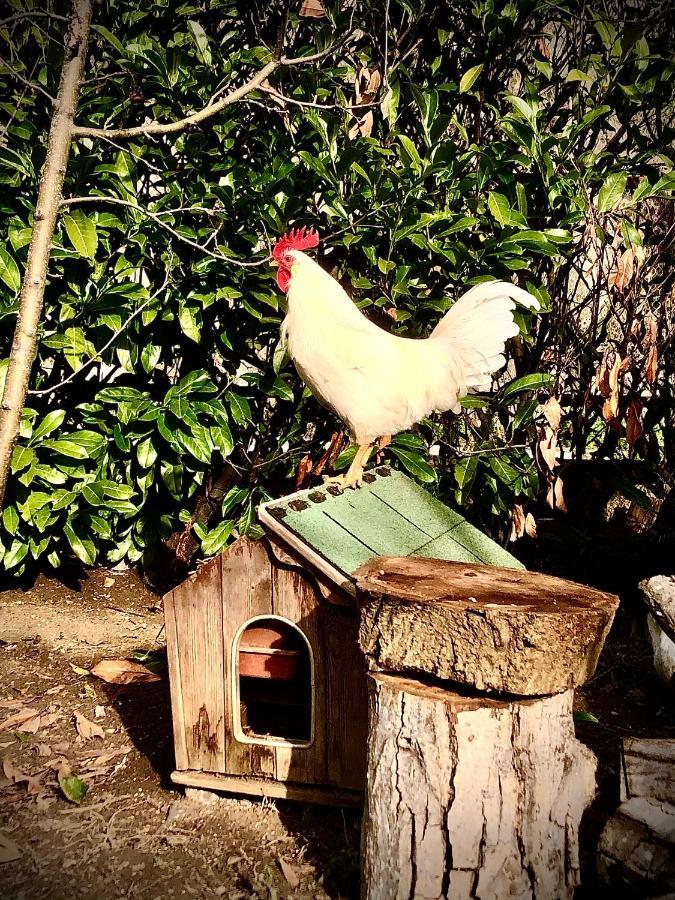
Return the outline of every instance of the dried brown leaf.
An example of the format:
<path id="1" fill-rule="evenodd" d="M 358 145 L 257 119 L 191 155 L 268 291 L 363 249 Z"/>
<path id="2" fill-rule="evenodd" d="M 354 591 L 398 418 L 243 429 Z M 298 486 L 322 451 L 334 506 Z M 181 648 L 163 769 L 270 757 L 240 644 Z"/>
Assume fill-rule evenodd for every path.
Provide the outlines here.
<path id="1" fill-rule="evenodd" d="M 302 458 L 298 466 L 295 485 L 297 490 L 302 489 L 309 475 L 312 471 L 313 465 L 311 456 L 308 454 Z"/>
<path id="2" fill-rule="evenodd" d="M 535 538 L 537 535 L 537 525 L 532 513 L 528 512 L 525 518 L 525 533 L 530 537 Z"/>
<path id="3" fill-rule="evenodd" d="M 304 17 L 309 17 L 318 18 L 325 17 L 325 10 L 322 4 L 321 0 L 303 0 L 301 8 L 299 12 L 299 16 Z"/>
<path id="4" fill-rule="evenodd" d="M 652 343 L 648 352 L 645 364 L 645 379 L 649 385 L 653 384 L 656 379 L 658 372 L 658 352 L 656 343 Z"/>
<path id="5" fill-rule="evenodd" d="M 633 278 L 635 270 L 635 252 L 632 248 L 628 248 L 624 253 L 619 256 L 616 265 L 610 273 L 608 281 L 610 286 L 621 292 L 626 290 Z"/>
<path id="6" fill-rule="evenodd" d="M 18 845 L 5 834 L 0 831 L 0 863 L 5 863 L 14 861 L 20 858 L 21 854 Z"/>
<path id="7" fill-rule="evenodd" d="M 602 412 L 603 418 L 606 422 L 610 422 L 616 418 L 618 411 L 618 395 L 614 393 L 606 399 L 603 405 Z"/>
<path id="8" fill-rule="evenodd" d="M 511 529 L 509 537 L 510 542 L 518 540 L 523 536 L 525 529 L 525 514 L 522 505 L 518 504 L 515 504 L 512 511 L 511 522 Z"/>
<path id="9" fill-rule="evenodd" d="M 124 685 L 155 682 L 161 680 L 159 675 L 151 671 L 139 663 L 126 659 L 103 659 L 91 669 L 91 674 L 108 683 Z"/>
<path id="10" fill-rule="evenodd" d="M 547 495 L 547 502 L 550 507 L 555 510 L 559 510 L 563 512 L 567 511 L 564 495 L 564 489 L 563 480 L 559 477 L 557 477 L 550 483 Z"/>
<path id="11" fill-rule="evenodd" d="M 291 889 L 294 890 L 300 885 L 300 877 L 294 866 L 287 862 L 281 857 L 279 857 L 279 864 L 282 872 Z"/>
<path id="12" fill-rule="evenodd" d="M 88 720 L 83 714 L 76 712 L 74 716 L 76 729 L 78 733 L 85 741 L 97 737 L 104 738 L 104 732 L 101 726 Z"/>
<path id="13" fill-rule="evenodd" d="M 13 729 L 17 728 L 33 718 L 40 715 L 39 711 L 28 707 L 24 707 L 17 712 L 10 716 L 0 723 L 0 731 Z"/>
<path id="14" fill-rule="evenodd" d="M 628 406 L 626 417 L 626 439 L 631 446 L 640 438 L 643 432 L 642 415 L 643 406 L 640 398 L 632 398 Z"/>
<path id="15" fill-rule="evenodd" d="M 596 388 L 602 397 L 606 397 L 610 395 L 609 380 L 609 372 L 608 361 L 609 351 L 606 349 L 603 354 L 602 360 L 596 374 L 595 383 Z"/>
<path id="16" fill-rule="evenodd" d="M 559 431 L 562 410 L 558 400 L 554 396 L 550 396 L 546 402 L 542 406 L 542 411 L 554 432 Z"/>
<path id="17" fill-rule="evenodd" d="M 546 425 L 539 432 L 538 450 L 541 458 L 546 466 L 550 471 L 554 470 L 557 464 L 559 450 L 556 436 L 550 425 Z"/>

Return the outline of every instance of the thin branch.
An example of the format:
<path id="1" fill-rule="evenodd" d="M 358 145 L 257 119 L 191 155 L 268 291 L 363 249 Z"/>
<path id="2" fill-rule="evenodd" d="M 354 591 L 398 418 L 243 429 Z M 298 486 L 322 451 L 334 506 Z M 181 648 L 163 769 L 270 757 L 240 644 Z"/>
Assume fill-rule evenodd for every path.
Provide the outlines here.
<path id="1" fill-rule="evenodd" d="M 128 128 L 116 129 L 76 126 L 73 130 L 73 137 L 126 138 L 174 133 L 199 124 L 215 115 L 226 107 L 235 103 L 257 88 L 279 67 L 296 66 L 316 61 L 323 58 L 340 46 L 343 41 L 320 52 L 303 57 L 273 59 L 240 87 L 233 90 L 215 103 L 211 101 L 206 107 L 180 120 L 168 123 L 150 122 L 143 125 Z"/>
<path id="2" fill-rule="evenodd" d="M 38 390 L 29 390 L 28 394 L 34 396 L 39 396 L 53 393 L 65 385 L 71 382 L 86 369 L 97 361 L 101 361 L 104 353 L 117 339 L 134 320 L 155 300 L 168 284 L 169 278 L 168 273 L 163 284 L 160 288 L 137 308 L 124 322 L 119 329 L 115 331 L 111 337 L 95 355 L 67 377 L 56 384 L 44 389 Z"/>
<path id="3" fill-rule="evenodd" d="M 283 102 L 297 105 L 303 107 L 314 108 L 328 110 L 347 110 L 360 109 L 377 106 L 377 102 L 373 101 L 366 103 L 348 104 L 344 106 L 336 103 L 330 104 L 325 104 L 313 101 L 300 100 L 283 94 L 276 89 L 270 86 L 261 86 L 259 90 Z"/>
<path id="4" fill-rule="evenodd" d="M 135 210 L 148 217 L 170 233 L 173 237 L 215 259 L 243 267 L 257 267 L 267 263 L 267 257 L 261 260 L 245 262 L 218 252 L 213 251 L 181 234 L 160 218 L 161 215 L 170 215 L 176 211 L 171 209 L 164 210 L 159 213 L 155 213 L 131 201 L 107 195 L 92 195 L 86 196 L 63 198 L 60 202 L 60 206 L 70 206 L 74 205 L 99 202 L 110 203 L 125 206 Z M 213 215 L 217 210 L 205 210 Z M 186 211 L 190 208 L 180 208 Z"/>
<path id="5" fill-rule="evenodd" d="M 0 20 L 0 27 L 10 24 L 21 19 L 42 17 L 45 18 L 49 18 L 65 22 L 69 21 L 68 17 L 45 11 L 27 11 L 17 13 L 3 20 Z"/>
<path id="6" fill-rule="evenodd" d="M 40 85 L 27 79 L 19 72 L 15 69 L 0 56 L 0 65 L 3 66 L 22 83 L 32 90 L 35 90 L 43 94 L 52 104 L 56 104 L 56 99 L 50 94 Z"/>

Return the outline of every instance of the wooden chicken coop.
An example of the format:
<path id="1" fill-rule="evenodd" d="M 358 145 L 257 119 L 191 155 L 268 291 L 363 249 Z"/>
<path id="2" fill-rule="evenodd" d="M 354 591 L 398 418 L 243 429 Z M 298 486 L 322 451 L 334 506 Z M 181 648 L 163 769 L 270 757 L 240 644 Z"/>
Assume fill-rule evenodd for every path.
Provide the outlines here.
<path id="1" fill-rule="evenodd" d="M 382 467 L 366 474 L 363 488 L 342 493 L 331 487 L 304 491 L 260 506 L 259 517 L 267 532 L 261 541 L 238 540 L 164 597 L 176 762 L 173 780 L 182 785 L 246 794 L 350 805 L 361 803 L 366 771 L 367 697 L 365 663 L 357 642 L 358 623 L 353 572 L 376 556 L 422 557 L 523 568 L 516 559 L 401 473 Z"/>

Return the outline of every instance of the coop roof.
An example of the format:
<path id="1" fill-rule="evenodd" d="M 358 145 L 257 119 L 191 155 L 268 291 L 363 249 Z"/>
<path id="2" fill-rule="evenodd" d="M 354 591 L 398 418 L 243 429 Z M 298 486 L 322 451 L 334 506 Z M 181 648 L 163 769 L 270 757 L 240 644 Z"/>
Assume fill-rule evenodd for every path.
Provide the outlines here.
<path id="1" fill-rule="evenodd" d="M 364 485 L 358 489 L 341 492 L 333 486 L 309 489 L 261 505 L 258 510 L 260 522 L 334 581 L 352 593 L 354 570 L 376 556 L 413 556 L 523 568 L 518 560 L 463 518 L 459 513 L 443 504 L 401 472 L 383 466 L 366 473 Z"/>

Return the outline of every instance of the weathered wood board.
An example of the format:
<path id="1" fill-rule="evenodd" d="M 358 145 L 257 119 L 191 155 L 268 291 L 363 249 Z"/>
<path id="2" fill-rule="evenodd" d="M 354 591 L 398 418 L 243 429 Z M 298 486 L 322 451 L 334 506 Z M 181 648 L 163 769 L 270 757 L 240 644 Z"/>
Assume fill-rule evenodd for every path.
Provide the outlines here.
<path id="1" fill-rule="evenodd" d="M 366 472 L 364 483 L 359 489 L 341 492 L 334 487 L 311 489 L 261 505 L 258 511 L 261 522 L 347 591 L 353 592 L 352 576 L 357 568 L 377 556 L 420 556 L 487 564 L 522 569 L 522 564 L 501 547 L 402 473 L 385 466 Z"/>

